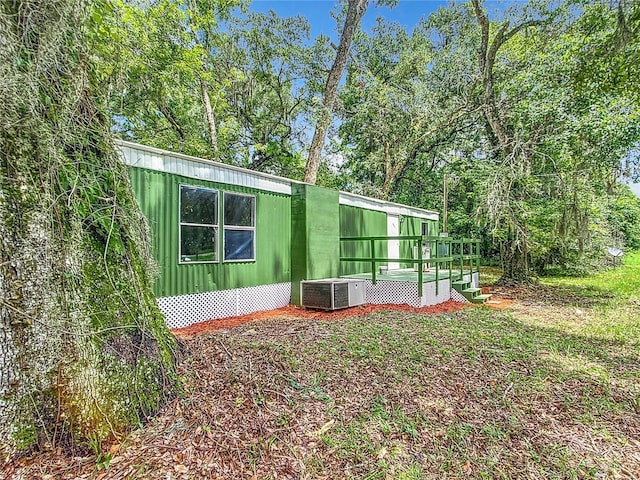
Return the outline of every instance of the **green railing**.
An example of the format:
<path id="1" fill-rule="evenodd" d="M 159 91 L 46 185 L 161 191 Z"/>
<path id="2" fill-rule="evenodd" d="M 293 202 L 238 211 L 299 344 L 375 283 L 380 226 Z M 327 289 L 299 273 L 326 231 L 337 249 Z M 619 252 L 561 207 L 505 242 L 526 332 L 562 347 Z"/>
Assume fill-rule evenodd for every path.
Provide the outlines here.
<path id="1" fill-rule="evenodd" d="M 376 283 L 378 266 L 392 262 L 418 265 L 418 288 L 419 296 L 422 296 L 423 276 L 424 264 L 435 265 L 436 296 L 439 292 L 440 270 L 444 268 L 449 271 L 449 278 L 450 282 L 454 281 L 452 271 L 454 266 L 459 267 L 459 275 L 457 279 L 462 279 L 465 271 L 465 261 L 470 275 L 479 271 L 480 261 L 480 241 L 476 239 L 463 238 L 423 236 L 364 236 L 362 237 L 340 237 L 341 253 L 343 244 L 349 242 L 357 242 L 368 244 L 369 256 L 344 256 L 340 256 L 340 262 L 362 262 L 371 264 L 372 284 Z M 410 252 L 416 251 L 416 258 L 389 258 L 385 256 L 376 256 L 376 247 L 379 242 L 385 242 L 385 251 L 388 241 L 410 242 Z M 428 246 L 430 251 L 430 258 L 423 258 L 422 246 Z"/>

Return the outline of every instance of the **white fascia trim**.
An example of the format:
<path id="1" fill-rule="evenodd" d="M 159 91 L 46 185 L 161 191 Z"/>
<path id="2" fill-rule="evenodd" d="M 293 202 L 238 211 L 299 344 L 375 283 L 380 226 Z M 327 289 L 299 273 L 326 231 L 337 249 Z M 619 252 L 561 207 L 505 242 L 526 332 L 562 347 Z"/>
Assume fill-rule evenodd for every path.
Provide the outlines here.
<path id="1" fill-rule="evenodd" d="M 185 177 L 252 188 L 265 191 L 291 195 L 291 185 L 294 181 L 280 177 L 226 164 L 134 143 L 117 139 L 115 143 L 121 155 L 122 160 L 126 165 L 180 175 Z M 139 155 L 144 152 L 149 155 Z"/>
<path id="2" fill-rule="evenodd" d="M 388 214 L 408 216 L 420 218 L 427 220 L 439 220 L 439 212 L 426 210 L 386 201 L 374 199 L 355 194 L 344 192 L 340 192 L 339 201 L 340 205 L 345 205 L 383 212 Z"/>

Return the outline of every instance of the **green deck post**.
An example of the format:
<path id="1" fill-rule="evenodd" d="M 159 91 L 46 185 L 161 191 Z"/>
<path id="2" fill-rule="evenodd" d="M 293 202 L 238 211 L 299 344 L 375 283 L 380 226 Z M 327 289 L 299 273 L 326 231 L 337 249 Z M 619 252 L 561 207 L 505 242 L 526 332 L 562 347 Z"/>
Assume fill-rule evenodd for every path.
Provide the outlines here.
<path id="1" fill-rule="evenodd" d="M 436 260 L 435 280 L 436 284 L 435 289 L 436 287 L 436 296 L 438 295 L 439 291 L 439 264 L 440 264 L 439 260 Z M 438 240 L 436 240 L 435 243 L 436 249 L 436 253 L 437 257 L 435 258 L 439 258 L 438 247 Z"/>
<path id="2" fill-rule="evenodd" d="M 461 238 L 460 241 L 459 260 L 460 258 L 460 280 L 464 280 L 464 238 Z"/>
<path id="3" fill-rule="evenodd" d="M 417 241 L 418 246 L 417 250 L 418 254 L 418 296 L 422 297 L 423 272 L 422 253 L 422 244 L 421 239 Z"/>
<path id="4" fill-rule="evenodd" d="M 471 276 L 473 275 L 475 266 L 474 252 L 474 243 L 475 243 L 473 239 L 469 239 L 469 246 L 470 270 Z"/>
<path id="5" fill-rule="evenodd" d="M 449 272 L 449 276 L 448 274 L 450 284 L 449 289 L 451 289 L 452 275 L 452 267 L 451 260 L 446 260 L 445 264 Z M 454 253 L 453 250 L 453 246 L 454 240 L 451 239 L 449 249 L 450 247 L 449 258 L 453 258 Z"/>
<path id="6" fill-rule="evenodd" d="M 375 241 L 372 237 L 370 240 L 370 251 L 372 262 L 371 260 L 372 270 L 372 282 L 375 286 L 376 282 L 376 262 L 375 245 Z"/>
<path id="7" fill-rule="evenodd" d="M 474 272 L 476 267 L 477 267 L 476 263 L 475 254 L 475 240 L 471 239 L 470 244 L 470 257 L 471 255 L 470 264 L 471 276 Z"/>
<path id="8" fill-rule="evenodd" d="M 451 251 L 451 269 L 452 271 L 454 266 L 455 268 L 456 262 L 456 257 L 457 256 L 453 255 L 453 251 Z M 457 240 L 455 240 L 453 241 L 457 244 L 461 243 Z M 453 248 L 452 246 L 451 248 Z M 457 278 L 456 279 L 457 281 Z"/>

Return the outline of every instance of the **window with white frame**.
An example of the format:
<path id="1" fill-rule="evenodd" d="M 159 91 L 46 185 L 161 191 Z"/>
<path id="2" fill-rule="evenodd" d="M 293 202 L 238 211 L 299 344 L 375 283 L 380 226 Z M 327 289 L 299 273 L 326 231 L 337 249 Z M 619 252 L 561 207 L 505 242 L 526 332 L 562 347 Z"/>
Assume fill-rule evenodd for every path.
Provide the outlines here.
<path id="1" fill-rule="evenodd" d="M 251 261 L 255 260 L 255 196 L 225 192 L 223 201 L 224 249 L 224 261 Z"/>
<path id="2" fill-rule="evenodd" d="M 218 247 L 218 191 L 208 188 L 185 185 L 180 185 L 180 206 L 179 210 L 180 234 L 180 263 L 209 263 L 218 261 L 217 251 Z"/>

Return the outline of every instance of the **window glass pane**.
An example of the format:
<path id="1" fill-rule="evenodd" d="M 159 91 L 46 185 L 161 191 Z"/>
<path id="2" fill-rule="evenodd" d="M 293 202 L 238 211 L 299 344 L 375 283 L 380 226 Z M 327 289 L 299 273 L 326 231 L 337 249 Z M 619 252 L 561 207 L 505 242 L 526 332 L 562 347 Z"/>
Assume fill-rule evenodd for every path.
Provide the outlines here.
<path id="1" fill-rule="evenodd" d="M 193 262 L 216 261 L 216 228 L 212 227 L 194 226 L 187 226 L 183 225 L 181 228 L 181 247 L 180 258 L 182 262 Z"/>
<path id="2" fill-rule="evenodd" d="M 253 251 L 254 253 L 254 230 L 225 230 L 225 237 L 224 241 L 225 245 L 225 260 L 253 260 L 254 258 Z"/>
<path id="3" fill-rule="evenodd" d="M 180 215 L 180 221 L 184 223 L 209 224 L 217 225 L 217 192 L 213 190 L 182 185 L 180 188 L 181 201 L 180 206 L 181 210 Z"/>
<path id="4" fill-rule="evenodd" d="M 254 209 L 255 197 L 230 194 L 225 192 L 224 197 L 224 224 L 231 226 L 242 226 L 251 227 L 255 226 L 253 215 Z"/>

